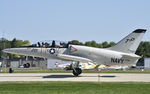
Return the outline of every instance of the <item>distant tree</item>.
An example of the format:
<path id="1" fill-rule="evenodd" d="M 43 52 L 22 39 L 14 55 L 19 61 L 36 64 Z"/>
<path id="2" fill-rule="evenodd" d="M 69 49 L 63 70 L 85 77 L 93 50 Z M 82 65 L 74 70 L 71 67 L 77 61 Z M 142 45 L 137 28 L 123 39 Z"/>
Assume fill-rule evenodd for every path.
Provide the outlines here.
<path id="1" fill-rule="evenodd" d="M 102 44 L 100 42 L 98 45 L 98 48 L 102 48 Z"/>
<path id="2" fill-rule="evenodd" d="M 0 59 L 2 55 L 2 50 L 6 48 L 10 48 L 11 46 L 10 41 L 6 40 L 8 39 L 1 38 L 0 41 Z"/>
<path id="3" fill-rule="evenodd" d="M 144 58 L 150 58 L 150 42 L 146 41 L 144 42 L 142 41 L 139 46 L 136 52 L 137 55 L 142 56 L 141 60 L 140 58 L 138 64 L 143 65 L 144 65 Z"/>
<path id="4" fill-rule="evenodd" d="M 108 47 L 111 47 L 115 45 L 115 42 L 110 42 L 108 45 Z"/>
<path id="5" fill-rule="evenodd" d="M 11 48 L 12 48 L 16 47 L 17 41 L 15 37 L 11 42 Z"/>
<path id="6" fill-rule="evenodd" d="M 102 47 L 101 44 L 96 43 L 96 41 L 92 40 L 93 41 L 88 41 L 83 44 L 86 46 L 94 47 L 101 48 Z"/>
<path id="7" fill-rule="evenodd" d="M 18 47 L 19 47 L 23 45 L 23 41 L 21 40 L 17 40 L 15 46 Z"/>
<path id="8" fill-rule="evenodd" d="M 68 43 L 70 43 L 76 45 L 83 45 L 83 43 L 78 41 L 79 40 L 73 40 Z"/>
<path id="9" fill-rule="evenodd" d="M 86 41 L 84 45 L 87 46 L 91 46 L 91 42 L 89 41 L 87 41 L 87 43 Z"/>
<path id="10" fill-rule="evenodd" d="M 27 40 L 25 40 L 24 42 L 23 40 L 23 45 L 21 46 L 29 46 L 30 44 L 31 43 Z"/>
<path id="11" fill-rule="evenodd" d="M 102 48 L 106 48 L 109 47 L 108 44 L 109 46 L 108 41 L 107 43 L 106 41 L 102 43 Z"/>
<path id="12" fill-rule="evenodd" d="M 94 47 L 98 47 L 97 43 L 93 40 L 92 42 L 91 40 L 91 46 Z"/>

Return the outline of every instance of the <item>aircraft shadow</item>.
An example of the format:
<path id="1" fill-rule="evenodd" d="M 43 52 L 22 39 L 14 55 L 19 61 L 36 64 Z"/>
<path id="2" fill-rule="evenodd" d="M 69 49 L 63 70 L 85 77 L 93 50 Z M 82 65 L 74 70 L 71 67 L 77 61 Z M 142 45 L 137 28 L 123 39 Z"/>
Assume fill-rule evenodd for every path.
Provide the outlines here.
<path id="1" fill-rule="evenodd" d="M 76 76 L 71 75 L 46 75 L 48 76 L 43 76 L 43 78 L 72 78 Z M 101 76 L 99 77 L 105 78 L 113 78 L 117 76 L 113 75 L 107 75 L 105 76 Z M 77 76 L 80 77 L 97 77 L 99 76 Z"/>
<path id="2" fill-rule="evenodd" d="M 43 78 L 71 78 L 76 76 L 70 75 L 46 75 L 48 76 L 43 76 Z"/>
<path id="3" fill-rule="evenodd" d="M 100 77 L 107 78 L 112 78 L 117 77 L 115 75 L 109 76 L 111 75 L 107 76 L 108 75 L 104 76 L 100 76 Z"/>

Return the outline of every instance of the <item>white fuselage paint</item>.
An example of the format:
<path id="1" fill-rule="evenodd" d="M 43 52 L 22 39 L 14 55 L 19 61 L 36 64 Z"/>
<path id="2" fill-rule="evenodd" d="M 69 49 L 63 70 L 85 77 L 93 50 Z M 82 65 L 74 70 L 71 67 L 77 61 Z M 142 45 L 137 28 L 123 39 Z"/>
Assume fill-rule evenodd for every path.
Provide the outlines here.
<path id="1" fill-rule="evenodd" d="M 72 47 L 78 49 L 75 51 L 73 51 L 69 54 L 83 57 L 90 59 L 97 64 L 113 65 L 135 65 L 140 57 L 134 54 L 131 54 L 119 52 L 106 49 L 100 48 L 87 47 L 85 46 L 72 45 Z M 123 55 L 129 56 L 128 57 L 127 59 L 127 57 L 123 57 Z"/>
<path id="2" fill-rule="evenodd" d="M 89 59 L 93 61 L 92 63 L 98 64 L 113 65 L 123 65 L 121 66 L 128 65 L 135 65 L 139 58 L 140 57 L 134 54 L 125 53 L 114 51 L 108 49 L 96 48 L 83 46 L 75 45 L 70 45 L 69 48 L 40 48 L 32 47 L 18 48 L 14 48 L 6 49 L 5 52 L 16 54 L 18 54 L 27 56 L 40 57 L 47 58 L 60 59 L 57 56 L 57 54 L 65 54 L 75 56 L 83 57 Z M 55 49 L 55 53 L 51 53 L 50 51 L 51 49 Z M 123 57 L 123 55 L 127 56 L 129 57 Z M 53 50 L 52 52 L 54 52 Z M 87 61 L 86 63 L 88 63 Z"/>

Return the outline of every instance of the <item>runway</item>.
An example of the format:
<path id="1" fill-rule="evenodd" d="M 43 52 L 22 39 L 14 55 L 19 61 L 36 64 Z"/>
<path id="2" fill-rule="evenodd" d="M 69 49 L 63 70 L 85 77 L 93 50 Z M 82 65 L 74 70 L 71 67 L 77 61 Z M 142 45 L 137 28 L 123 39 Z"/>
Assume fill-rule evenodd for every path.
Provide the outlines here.
<path id="1" fill-rule="evenodd" d="M 115 74 L 117 73 L 100 73 L 102 74 L 94 73 L 84 73 L 79 76 L 80 77 L 75 77 L 70 73 L 16 73 L 10 74 L 4 73 L 0 73 L 0 82 L 5 81 L 9 81 L 7 82 L 12 81 L 66 81 L 83 82 L 99 82 L 97 81 L 106 82 L 150 82 L 150 74 L 133 74 L 121 73 Z M 98 78 L 98 75 L 100 75 L 100 78 Z"/>

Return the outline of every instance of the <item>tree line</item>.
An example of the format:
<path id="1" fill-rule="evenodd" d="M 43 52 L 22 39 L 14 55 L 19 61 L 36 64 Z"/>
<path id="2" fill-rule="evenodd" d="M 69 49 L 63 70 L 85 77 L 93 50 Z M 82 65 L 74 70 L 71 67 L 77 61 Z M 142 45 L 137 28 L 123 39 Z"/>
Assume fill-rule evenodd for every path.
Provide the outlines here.
<path id="1" fill-rule="evenodd" d="M 2 49 L 7 48 L 11 48 L 24 46 L 28 46 L 30 45 L 30 41 L 26 40 L 19 40 L 15 38 L 13 40 L 9 40 L 2 38 L 0 40 L 0 56 L 2 56 Z M 69 41 L 69 43 L 77 45 L 81 45 L 86 46 L 100 48 L 106 48 L 111 47 L 115 45 L 115 42 L 107 42 L 107 41 L 100 43 L 98 43 L 95 41 L 94 40 L 85 42 L 84 43 L 77 40 L 71 40 L 73 41 Z M 136 54 L 142 56 L 142 58 L 140 59 L 138 64 L 143 65 L 144 63 L 144 58 L 146 58 L 150 57 L 150 42 L 148 41 L 142 41 L 139 46 L 136 52 Z M 20 56 L 18 55 L 6 54 L 11 58 L 20 58 Z"/>

